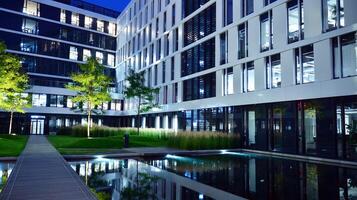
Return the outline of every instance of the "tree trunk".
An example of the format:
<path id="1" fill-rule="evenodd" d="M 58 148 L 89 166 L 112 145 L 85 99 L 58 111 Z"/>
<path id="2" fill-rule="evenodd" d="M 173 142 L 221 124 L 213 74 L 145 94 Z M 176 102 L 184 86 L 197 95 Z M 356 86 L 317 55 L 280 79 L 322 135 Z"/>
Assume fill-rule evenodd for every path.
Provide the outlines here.
<path id="1" fill-rule="evenodd" d="M 136 120 L 137 118 L 137 133 L 139 136 L 140 127 L 141 123 L 140 118 L 140 113 L 141 101 L 141 97 L 139 97 L 139 101 L 138 106 L 137 115 Z"/>
<path id="2" fill-rule="evenodd" d="M 91 111 L 90 107 L 88 108 L 88 112 L 87 127 L 87 137 L 90 138 L 90 133 L 91 119 Z M 88 106 L 92 106 L 90 104 Z"/>
<path id="3" fill-rule="evenodd" d="M 10 117 L 9 130 L 9 136 L 11 134 L 12 130 L 12 126 L 13 116 L 13 112 L 10 113 Z"/>

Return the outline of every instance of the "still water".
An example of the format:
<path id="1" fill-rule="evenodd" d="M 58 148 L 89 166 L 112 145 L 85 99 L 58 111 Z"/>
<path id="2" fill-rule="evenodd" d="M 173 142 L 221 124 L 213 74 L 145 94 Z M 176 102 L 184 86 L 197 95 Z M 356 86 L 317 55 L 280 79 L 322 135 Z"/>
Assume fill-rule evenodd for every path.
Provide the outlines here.
<path id="1" fill-rule="evenodd" d="M 258 156 L 251 154 L 232 153 L 228 152 L 223 154 L 194 157 L 186 157 L 170 155 L 161 158 L 143 159 L 125 159 L 121 160 L 111 159 L 99 159 L 88 161 L 80 161 L 70 162 L 71 167 L 78 173 L 99 199 L 147 199 L 168 199 L 175 200 L 198 199 L 255 199 L 288 200 L 346 199 L 357 200 L 357 169 L 301 162 L 297 161 Z"/>

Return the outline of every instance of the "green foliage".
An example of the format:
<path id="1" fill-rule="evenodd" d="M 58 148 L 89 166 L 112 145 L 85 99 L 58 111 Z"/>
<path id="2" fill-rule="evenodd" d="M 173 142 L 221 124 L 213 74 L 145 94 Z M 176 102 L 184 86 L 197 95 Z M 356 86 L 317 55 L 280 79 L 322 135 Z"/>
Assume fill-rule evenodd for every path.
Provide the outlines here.
<path id="1" fill-rule="evenodd" d="M 28 97 L 24 95 L 25 91 L 29 88 L 28 81 L 29 83 L 28 76 L 22 72 L 22 66 L 19 58 L 15 56 L 5 52 L 6 47 L 4 43 L 0 43 L 0 78 L 1 82 L 0 87 L 0 109 L 13 113 L 15 112 L 24 113 L 24 108 L 31 107 L 30 100 Z"/>
<path id="2" fill-rule="evenodd" d="M 23 136 L 5 135 L 0 135 L 0 157 L 16 156 L 20 155 L 20 154 L 25 147 L 28 138 L 27 136 Z"/>
<path id="3" fill-rule="evenodd" d="M 154 200 L 158 199 L 154 191 L 152 188 L 153 185 L 157 184 L 159 177 L 155 176 L 152 176 L 148 174 L 142 173 L 138 173 L 138 184 L 136 188 L 128 187 L 124 188 L 121 192 L 121 199 L 126 200 L 135 200 L 150 199 Z"/>
<path id="4" fill-rule="evenodd" d="M 154 108 L 159 106 L 155 102 L 154 104 L 155 95 L 159 93 L 159 88 L 153 88 L 145 86 L 145 81 L 144 72 L 140 72 L 136 73 L 134 70 L 130 70 L 129 75 L 126 79 L 127 83 L 128 83 L 127 87 L 125 87 L 124 93 L 125 97 L 129 99 L 133 98 L 138 100 L 138 114 L 147 112 Z"/>
<path id="5" fill-rule="evenodd" d="M 120 128 L 98 127 L 94 127 L 92 133 L 94 137 L 108 137 L 117 138 L 122 142 L 124 134 L 129 134 L 129 147 L 168 147 L 188 150 L 211 149 L 222 149 L 239 148 L 240 143 L 240 139 L 238 135 L 230 135 L 226 133 L 204 132 L 180 132 L 176 134 L 171 131 L 156 129 L 141 129 L 138 135 L 136 128 Z M 86 132 L 85 127 L 77 126 L 76 127 L 64 128 L 60 130 L 59 135 L 64 135 L 78 137 L 85 137 Z"/>
<path id="6" fill-rule="evenodd" d="M 87 135 L 89 138 L 90 121 L 92 112 L 98 113 L 96 112 L 98 111 L 94 109 L 103 103 L 111 100 L 111 98 L 108 89 L 111 79 L 104 74 L 104 66 L 99 63 L 95 58 L 89 58 L 86 64 L 80 65 L 80 73 L 74 74 L 73 73 L 71 77 L 74 83 L 66 85 L 67 89 L 77 92 L 77 95 L 71 100 L 75 103 L 84 104 L 88 105 L 86 111 L 88 116 L 88 120 Z"/>
<path id="7" fill-rule="evenodd" d="M 240 143 L 239 144 L 240 138 L 234 135 L 229 135 L 225 133 L 202 132 L 183 132 L 176 135 L 172 135 L 168 137 L 168 147 L 189 150 L 194 150 L 217 149 L 227 149 L 238 148 Z"/>
<path id="8" fill-rule="evenodd" d="M 77 94 L 72 100 L 74 103 L 87 104 L 88 110 L 92 110 L 96 107 L 100 105 L 104 102 L 110 101 L 110 95 L 108 91 L 108 88 L 111 81 L 110 78 L 104 75 L 104 66 L 100 64 L 95 58 L 89 58 L 86 64 L 80 65 L 80 73 L 74 74 L 73 73 L 71 77 L 74 83 L 66 85 L 67 89 L 77 92 Z"/>

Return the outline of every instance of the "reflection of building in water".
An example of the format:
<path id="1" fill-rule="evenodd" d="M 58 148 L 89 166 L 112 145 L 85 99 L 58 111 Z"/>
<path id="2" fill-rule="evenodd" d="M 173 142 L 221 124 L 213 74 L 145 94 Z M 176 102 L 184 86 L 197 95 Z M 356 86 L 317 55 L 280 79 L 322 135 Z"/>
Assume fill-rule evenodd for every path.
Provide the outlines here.
<path id="1" fill-rule="evenodd" d="M 203 199 L 207 200 L 212 199 L 202 194 L 205 191 L 214 191 L 213 196 L 219 199 L 228 197 L 230 199 L 240 199 L 231 194 L 212 187 L 186 178 L 167 171 L 162 170 L 158 168 L 136 160 L 110 160 L 102 159 L 100 160 L 77 162 L 71 162 L 71 167 L 77 172 L 90 188 L 94 189 L 98 193 L 104 193 L 111 194 L 112 199 L 120 199 L 120 192 L 127 187 L 136 188 L 141 174 L 147 174 L 151 177 L 158 177 L 157 181 L 151 182 L 151 191 L 156 195 L 158 199 L 170 199 L 174 200 L 178 199 Z M 159 161 L 158 159 L 157 163 L 162 166 L 169 163 L 166 161 Z"/>
<path id="2" fill-rule="evenodd" d="M 89 186 L 99 192 L 105 192 L 111 194 L 113 199 L 120 199 L 120 191 L 127 187 L 135 188 L 138 182 L 138 174 L 147 174 L 153 177 L 159 177 L 158 182 L 151 182 L 151 191 L 160 199 L 169 199 L 173 200 L 190 199 L 240 199 L 240 197 L 250 199 L 357 199 L 357 171 L 352 169 L 321 165 L 311 164 L 289 160 L 272 159 L 249 157 L 244 157 L 224 155 L 219 156 L 212 156 L 195 158 L 179 157 L 168 157 L 161 159 L 145 161 L 127 160 L 98 160 L 86 162 L 77 162 L 71 163 L 72 167 L 86 182 Z"/>
<path id="3" fill-rule="evenodd" d="M 0 163 L 0 193 L 1 193 L 13 169 L 14 165 L 13 163 Z"/>

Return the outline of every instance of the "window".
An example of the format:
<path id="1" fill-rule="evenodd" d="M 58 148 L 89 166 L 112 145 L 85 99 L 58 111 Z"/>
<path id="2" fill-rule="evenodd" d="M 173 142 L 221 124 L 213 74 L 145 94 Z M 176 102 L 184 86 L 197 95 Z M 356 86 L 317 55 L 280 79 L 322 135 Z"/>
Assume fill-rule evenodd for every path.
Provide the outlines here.
<path id="1" fill-rule="evenodd" d="M 178 28 L 176 28 L 173 32 L 173 52 L 174 52 L 178 51 L 178 47 L 179 43 L 178 45 L 179 40 L 178 33 Z"/>
<path id="2" fill-rule="evenodd" d="M 34 20 L 26 18 L 24 18 L 23 21 L 22 28 L 22 32 L 26 33 L 35 34 L 37 35 L 39 31 L 38 24 L 38 22 Z"/>
<path id="3" fill-rule="evenodd" d="M 71 46 L 70 49 L 69 55 L 69 59 L 74 60 L 78 60 L 78 49 L 75 47 Z"/>
<path id="4" fill-rule="evenodd" d="M 266 62 L 266 87 L 267 89 L 276 88 L 280 88 L 281 86 L 281 67 L 280 54 L 278 54 L 268 57 L 267 56 L 265 60 Z"/>
<path id="5" fill-rule="evenodd" d="M 156 21 L 156 26 L 155 37 L 157 38 L 159 34 L 159 18 L 157 18 Z"/>
<path id="6" fill-rule="evenodd" d="M 208 74 L 198 77 L 196 77 L 192 79 L 186 80 L 183 81 L 183 86 L 182 93 L 183 101 L 188 101 L 202 99 L 206 98 L 215 97 L 216 95 L 216 87 L 215 89 L 216 83 L 216 72 Z"/>
<path id="7" fill-rule="evenodd" d="M 45 94 L 32 94 L 32 105 L 35 106 L 46 107 L 47 95 Z"/>
<path id="8" fill-rule="evenodd" d="M 334 70 L 334 78 L 341 78 L 345 77 L 356 76 L 357 74 L 357 32 L 353 32 L 333 39 L 333 48 Z"/>
<path id="9" fill-rule="evenodd" d="M 273 35 L 272 28 L 272 13 L 273 12 L 269 11 L 264 14 L 260 16 L 260 36 L 261 52 L 266 51 L 273 48 L 272 39 Z"/>
<path id="10" fill-rule="evenodd" d="M 163 17 L 163 32 L 166 32 L 167 28 L 167 12 L 164 12 Z"/>
<path id="11" fill-rule="evenodd" d="M 79 26 L 79 14 L 77 13 L 72 13 L 71 20 L 71 24 L 77 26 Z"/>
<path id="12" fill-rule="evenodd" d="M 227 63 L 228 61 L 228 32 L 223 32 L 225 33 L 220 34 L 220 64 L 222 65 Z"/>
<path id="13" fill-rule="evenodd" d="M 154 85 L 156 86 L 158 83 L 158 67 L 156 64 L 154 67 Z"/>
<path id="14" fill-rule="evenodd" d="M 175 77 L 175 59 L 173 56 L 171 59 L 171 81 L 173 81 Z"/>
<path id="15" fill-rule="evenodd" d="M 27 38 L 23 38 L 21 39 L 21 43 L 20 45 L 21 51 L 33 53 L 36 53 L 37 51 L 37 41 L 33 39 Z"/>
<path id="16" fill-rule="evenodd" d="M 304 39 L 304 17 L 303 0 L 293 0 L 288 2 L 287 6 L 288 12 L 288 43 L 291 43 Z"/>
<path id="17" fill-rule="evenodd" d="M 166 81 L 166 62 L 162 62 L 162 83 L 164 84 Z"/>
<path id="18" fill-rule="evenodd" d="M 161 58 L 161 39 L 158 39 L 156 43 L 156 61 L 159 61 Z"/>
<path id="19" fill-rule="evenodd" d="M 64 96 L 60 95 L 50 95 L 50 107 L 64 107 Z"/>
<path id="20" fill-rule="evenodd" d="M 147 83 L 148 87 L 151 87 L 152 83 L 152 68 L 149 68 L 148 71 L 148 76 L 147 74 L 148 77 L 147 82 L 148 80 L 148 85 Z"/>
<path id="21" fill-rule="evenodd" d="M 86 62 L 91 56 L 91 51 L 87 49 L 83 49 L 83 61 Z"/>
<path id="22" fill-rule="evenodd" d="M 158 1 L 158 5 L 157 3 L 158 8 L 158 12 L 161 12 L 161 5 L 162 3 L 161 2 L 163 1 L 159 0 Z"/>
<path id="23" fill-rule="evenodd" d="M 66 10 L 61 9 L 60 18 L 60 22 L 65 23 L 66 23 Z"/>
<path id="24" fill-rule="evenodd" d="M 314 58 L 313 45 L 308 45 L 301 48 L 295 49 L 296 77 L 296 82 L 297 84 L 301 84 L 313 82 L 315 81 L 315 69 Z"/>
<path id="25" fill-rule="evenodd" d="M 200 44 L 192 48 L 185 51 L 181 54 L 181 77 L 182 77 L 202 71 L 215 67 L 215 38 L 213 38 Z"/>
<path id="26" fill-rule="evenodd" d="M 255 90 L 255 74 L 254 65 L 254 61 L 250 61 L 252 62 L 244 63 L 243 66 L 243 71 L 242 69 L 243 75 L 243 80 L 242 78 L 243 84 L 243 92 L 250 92 Z"/>
<path id="27" fill-rule="evenodd" d="M 112 67 L 115 67 L 115 56 L 112 54 L 108 54 L 107 62 L 107 66 L 108 65 Z"/>
<path id="28" fill-rule="evenodd" d="M 168 86 L 166 86 L 168 85 L 164 86 L 163 91 L 163 104 L 167 104 L 168 102 Z"/>
<path id="29" fill-rule="evenodd" d="M 153 18 L 155 14 L 154 1 L 155 0 L 152 0 L 151 5 L 151 18 Z"/>
<path id="30" fill-rule="evenodd" d="M 277 0 L 264 0 L 264 6 L 266 6 L 276 1 Z"/>
<path id="31" fill-rule="evenodd" d="M 239 25 L 238 28 L 238 59 L 240 59 L 244 58 L 248 56 L 248 23 L 246 22 L 244 23 Z"/>
<path id="32" fill-rule="evenodd" d="M 254 0 L 241 0 L 241 17 L 244 17 L 254 12 Z"/>
<path id="33" fill-rule="evenodd" d="M 172 26 L 174 26 L 176 22 L 176 7 L 174 3 L 172 6 Z"/>
<path id="34" fill-rule="evenodd" d="M 233 0 L 223 0 L 223 26 L 226 26 L 232 23 L 233 21 Z"/>
<path id="35" fill-rule="evenodd" d="M 103 59 L 104 57 L 102 52 L 96 52 L 96 57 L 97 61 L 101 64 L 103 64 Z"/>
<path id="36" fill-rule="evenodd" d="M 324 31 L 328 31 L 333 30 L 337 28 L 343 27 L 345 25 L 344 10 L 344 0 L 323 0 L 323 15 Z"/>
<path id="37" fill-rule="evenodd" d="M 177 103 L 178 101 L 178 83 L 173 83 L 172 86 L 172 103 Z"/>
<path id="38" fill-rule="evenodd" d="M 27 14 L 36 16 L 40 16 L 40 4 L 36 2 L 29 0 L 25 0 L 24 3 L 23 12 Z"/>
<path id="39" fill-rule="evenodd" d="M 182 0 L 182 12 L 183 18 L 185 18 L 208 2 L 210 0 Z"/>
<path id="40" fill-rule="evenodd" d="M 104 22 L 100 20 L 97 20 L 97 31 L 104 32 Z"/>
<path id="41" fill-rule="evenodd" d="M 170 47 L 169 49 L 170 45 L 169 47 L 170 43 L 169 38 L 169 34 L 165 34 L 164 37 L 164 55 L 167 56 L 169 55 L 169 53 Z"/>
<path id="42" fill-rule="evenodd" d="M 93 18 L 86 16 L 85 17 L 85 28 L 92 28 Z"/>
<path id="43" fill-rule="evenodd" d="M 229 95 L 234 94 L 234 86 L 233 88 L 234 83 L 233 80 L 234 76 L 233 71 L 233 67 L 229 67 L 231 68 L 224 69 L 223 72 L 223 95 L 225 96 Z"/>
<path id="44" fill-rule="evenodd" d="M 109 34 L 114 35 L 116 35 L 116 25 L 117 24 L 113 23 L 110 22 L 108 26 L 108 28 Z"/>
<path id="45" fill-rule="evenodd" d="M 198 14 L 184 23 L 183 32 L 183 38 L 184 46 L 186 46 L 195 42 L 207 36 L 216 31 L 216 4 L 214 3 L 203 11 Z"/>

